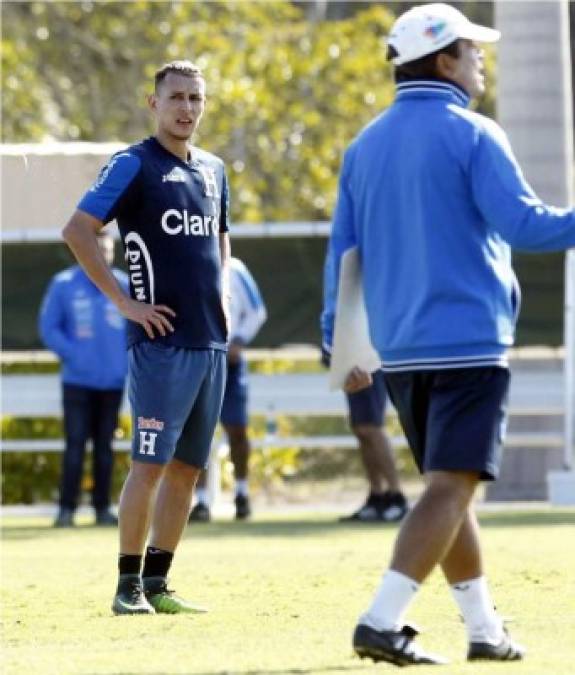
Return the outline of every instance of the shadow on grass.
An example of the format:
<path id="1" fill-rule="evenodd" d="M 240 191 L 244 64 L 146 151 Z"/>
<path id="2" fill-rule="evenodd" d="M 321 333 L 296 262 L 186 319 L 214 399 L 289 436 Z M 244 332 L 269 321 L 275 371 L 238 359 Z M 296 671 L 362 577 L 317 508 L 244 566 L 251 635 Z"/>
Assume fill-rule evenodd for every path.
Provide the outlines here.
<path id="1" fill-rule="evenodd" d="M 314 520 L 310 519 L 262 520 L 238 523 L 234 521 L 213 521 L 209 523 L 196 523 L 187 526 L 182 537 L 192 537 L 196 539 L 212 539 L 236 537 L 255 538 L 259 537 L 266 538 L 277 537 L 282 538 L 286 536 L 303 538 L 308 537 L 330 536 L 339 531 L 391 529 L 397 524 L 379 523 L 361 523 L 355 524 L 339 523 L 336 519 Z M 54 528 L 51 523 L 45 525 L 27 524 L 23 518 L 21 522 L 3 523 L 1 537 L 3 541 L 43 538 L 62 538 L 90 536 L 95 534 L 100 535 L 105 532 L 117 533 L 116 528 L 100 528 L 88 525 L 62 529 Z"/>
<path id="2" fill-rule="evenodd" d="M 260 670 L 256 669 L 240 670 L 230 670 L 232 669 L 196 672 L 190 672 L 190 675 L 306 675 L 316 673 L 322 673 L 339 672 L 359 670 L 365 670 L 365 666 L 360 663 L 348 666 L 337 665 L 314 668 L 302 668 L 272 669 Z M 115 675 L 142 675 L 139 672 L 126 671 L 115 673 Z M 147 673 L 147 675 L 170 675 L 169 670 L 155 673 Z"/>
<path id="3" fill-rule="evenodd" d="M 266 538 L 291 536 L 303 538 L 307 537 L 330 536 L 337 532 L 371 531 L 397 529 L 399 524 L 377 523 L 339 523 L 336 517 L 329 516 L 315 517 L 311 514 L 307 517 L 261 520 L 256 519 L 250 522 L 218 521 L 207 523 L 196 523 L 187 527 L 183 537 L 192 536 L 196 538 L 213 539 L 228 537 Z M 575 525 L 575 509 L 555 510 L 550 509 L 538 511 L 512 511 L 485 513 L 480 513 L 480 521 L 483 528 L 549 527 L 567 525 Z M 68 529 L 55 529 L 49 521 L 46 525 L 26 524 L 26 518 L 2 523 L 2 539 L 6 541 L 76 536 L 81 537 L 99 535 L 106 531 L 116 536 L 116 528 L 102 528 L 87 524 Z"/>
<path id="4" fill-rule="evenodd" d="M 558 525 L 575 525 L 575 509 L 569 510 L 527 511 L 513 511 L 511 508 L 509 511 L 496 513 L 482 513 L 478 515 L 482 528 L 513 527 L 553 526 Z"/>
<path id="5" fill-rule="evenodd" d="M 52 519 L 45 524 L 31 523 L 26 524 L 26 517 L 18 517 L 18 518 L 7 522 L 4 520 L 0 521 L 1 525 L 0 540 L 4 541 L 49 538 L 69 538 L 70 534 L 74 536 L 79 535 L 109 532 L 115 533 L 117 530 L 113 527 L 105 527 L 88 524 L 82 524 L 67 528 L 55 528 L 52 523 Z"/>

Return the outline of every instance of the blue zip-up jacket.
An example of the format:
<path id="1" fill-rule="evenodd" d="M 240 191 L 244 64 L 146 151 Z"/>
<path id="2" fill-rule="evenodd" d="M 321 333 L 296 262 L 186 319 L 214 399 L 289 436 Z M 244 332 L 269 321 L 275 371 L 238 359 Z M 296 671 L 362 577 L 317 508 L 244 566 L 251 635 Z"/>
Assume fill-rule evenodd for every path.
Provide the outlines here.
<path id="1" fill-rule="evenodd" d="M 39 330 L 45 346 L 56 353 L 62 361 L 62 379 L 64 383 L 101 390 L 122 389 L 127 371 L 126 321 L 111 301 L 96 287 L 79 266 L 74 266 L 61 272 L 54 277 L 44 297 L 39 318 Z M 121 270 L 113 269 L 115 277 L 127 293 L 129 280 Z"/>
<path id="2" fill-rule="evenodd" d="M 555 251 L 575 246 L 575 210 L 545 206 L 526 182 L 514 157 L 506 135 L 494 121 L 467 109 L 470 97 L 458 86 L 444 81 L 424 80 L 399 83 L 395 103 L 362 131 L 346 151 L 340 177 L 338 198 L 324 271 L 324 309 L 321 322 L 325 350 L 331 349 L 341 254 L 357 245 L 361 261 L 363 284 L 371 340 L 387 371 L 507 364 L 505 351 L 513 342 L 521 294 L 511 264 L 511 247 L 527 251 Z"/>

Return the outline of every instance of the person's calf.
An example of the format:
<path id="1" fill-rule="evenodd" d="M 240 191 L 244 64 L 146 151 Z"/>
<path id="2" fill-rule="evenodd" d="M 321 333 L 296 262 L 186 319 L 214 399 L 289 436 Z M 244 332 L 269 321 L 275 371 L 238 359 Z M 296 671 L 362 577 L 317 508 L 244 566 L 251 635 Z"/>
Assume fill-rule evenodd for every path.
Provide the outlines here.
<path id="1" fill-rule="evenodd" d="M 413 509 L 404 520 L 397 539 L 391 563 L 391 567 L 419 583 L 423 581 L 444 557 L 451 546 L 464 518 L 477 481 L 477 476 L 467 474 L 451 476 L 443 472 L 435 472 L 429 479 L 427 488 Z"/>

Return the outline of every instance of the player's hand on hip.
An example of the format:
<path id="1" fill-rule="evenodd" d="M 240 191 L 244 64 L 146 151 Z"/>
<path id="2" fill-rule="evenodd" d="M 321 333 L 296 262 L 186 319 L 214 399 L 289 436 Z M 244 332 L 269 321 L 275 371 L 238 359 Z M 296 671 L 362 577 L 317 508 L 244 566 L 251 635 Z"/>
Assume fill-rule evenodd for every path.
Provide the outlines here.
<path id="1" fill-rule="evenodd" d="M 372 377 L 370 373 L 358 367 L 354 367 L 348 374 L 345 380 L 343 389 L 348 394 L 353 394 L 372 385 Z"/>
<path id="2" fill-rule="evenodd" d="M 126 298 L 118 308 L 124 317 L 142 326 L 151 340 L 155 338 L 155 330 L 160 336 L 164 336 L 175 331 L 168 317 L 176 317 L 175 311 L 165 305 L 154 305 L 134 300 L 130 298 Z"/>

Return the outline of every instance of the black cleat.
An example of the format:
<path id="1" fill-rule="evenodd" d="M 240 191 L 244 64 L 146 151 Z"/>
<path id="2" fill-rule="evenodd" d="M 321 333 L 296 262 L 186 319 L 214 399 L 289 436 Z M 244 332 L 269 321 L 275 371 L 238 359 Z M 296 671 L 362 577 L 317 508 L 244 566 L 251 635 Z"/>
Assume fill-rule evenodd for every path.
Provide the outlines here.
<path id="1" fill-rule="evenodd" d="M 251 516 L 251 508 L 249 496 L 245 495 L 238 494 L 235 498 L 235 502 L 236 514 L 235 516 L 236 520 L 245 520 Z"/>
<path id="2" fill-rule="evenodd" d="M 198 502 L 192 509 L 189 516 L 188 521 L 189 523 L 198 522 L 209 522 L 211 519 L 211 515 L 209 507 L 202 502 Z"/>
<path id="3" fill-rule="evenodd" d="M 386 522 L 400 522 L 408 512 L 408 503 L 403 493 L 387 491 L 381 497 L 381 503 L 379 509 L 379 520 Z"/>
<path id="4" fill-rule="evenodd" d="M 408 510 L 407 502 L 403 494 L 388 491 L 382 494 L 375 494 L 371 493 L 362 507 L 349 516 L 341 517 L 339 522 L 364 522 L 368 523 L 383 522 L 398 522 L 405 516 Z"/>
<path id="5" fill-rule="evenodd" d="M 148 601 L 144 593 L 142 582 L 139 576 L 135 575 L 127 575 L 119 579 L 116 594 L 113 600 L 112 607 L 112 611 L 116 615 L 155 614 L 155 609 Z"/>
<path id="6" fill-rule="evenodd" d="M 54 522 L 54 527 L 59 528 L 65 528 L 74 527 L 74 513 L 72 509 L 61 508 Z"/>
<path id="7" fill-rule="evenodd" d="M 96 525 L 101 526 L 118 526 L 118 520 L 117 516 L 112 513 L 109 509 L 98 509 L 96 512 Z"/>
<path id="8" fill-rule="evenodd" d="M 419 632 L 411 626 L 406 625 L 399 631 L 390 630 L 378 631 L 371 627 L 364 624 L 358 624 L 353 635 L 353 649 L 360 658 L 370 658 L 375 662 L 384 661 L 401 667 L 408 665 L 444 665 L 448 662 L 441 657 L 424 652 L 422 648 L 412 641 Z"/>
<path id="9" fill-rule="evenodd" d="M 468 661 L 486 660 L 489 661 L 511 661 L 522 660 L 525 654 L 525 649 L 521 646 L 513 642 L 506 633 L 505 633 L 500 643 L 496 645 L 486 642 L 470 642 L 467 658 Z"/>

